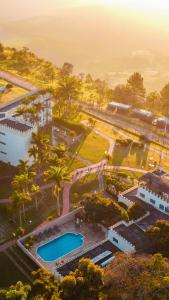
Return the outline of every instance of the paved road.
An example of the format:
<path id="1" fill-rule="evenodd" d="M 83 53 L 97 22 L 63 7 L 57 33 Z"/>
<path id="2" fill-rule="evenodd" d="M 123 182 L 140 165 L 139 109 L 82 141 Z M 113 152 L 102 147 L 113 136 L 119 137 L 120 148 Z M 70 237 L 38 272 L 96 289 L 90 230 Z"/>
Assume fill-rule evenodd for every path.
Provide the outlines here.
<path id="1" fill-rule="evenodd" d="M 137 125 L 129 123 L 127 121 L 119 119 L 115 117 L 107 115 L 106 112 L 102 111 L 97 111 L 94 109 L 89 108 L 88 106 L 83 103 L 84 104 L 81 104 L 85 110 L 99 117 L 114 123 L 111 125 L 116 124 L 124 128 L 124 129 L 127 128 L 138 133 L 143 134 L 149 138 L 150 139 L 156 142 L 158 141 L 165 145 L 169 146 L 169 139 L 164 137 L 159 136 L 161 135 L 156 134 L 150 130 L 148 129 L 146 129 Z"/>

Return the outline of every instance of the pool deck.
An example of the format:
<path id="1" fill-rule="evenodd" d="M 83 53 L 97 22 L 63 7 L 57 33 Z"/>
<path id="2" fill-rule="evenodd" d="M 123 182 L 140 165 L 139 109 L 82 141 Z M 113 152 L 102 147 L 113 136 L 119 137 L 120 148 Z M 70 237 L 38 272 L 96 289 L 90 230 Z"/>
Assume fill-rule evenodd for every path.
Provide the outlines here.
<path id="1" fill-rule="evenodd" d="M 58 227 L 58 229 L 57 233 L 51 234 L 50 237 L 45 237 L 38 243 L 34 243 L 34 244 L 29 251 L 30 251 L 33 256 L 46 268 L 51 271 L 55 272 L 57 266 L 64 263 L 69 260 L 73 258 L 77 255 L 100 242 L 105 239 L 105 233 L 102 232 L 101 229 L 97 228 L 91 224 L 82 223 L 80 228 L 75 225 L 75 220 L 68 222 Z M 84 242 L 83 246 L 75 250 L 61 258 L 53 262 L 46 262 L 41 259 L 36 253 L 37 248 L 42 245 L 64 234 L 69 232 L 82 234 L 84 237 Z"/>

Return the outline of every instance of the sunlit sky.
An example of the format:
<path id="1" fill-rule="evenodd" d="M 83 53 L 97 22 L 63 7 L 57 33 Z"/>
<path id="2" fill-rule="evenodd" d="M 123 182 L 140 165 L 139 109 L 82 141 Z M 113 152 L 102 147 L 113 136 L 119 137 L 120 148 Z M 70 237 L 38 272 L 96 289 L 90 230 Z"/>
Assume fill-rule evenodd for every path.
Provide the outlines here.
<path id="1" fill-rule="evenodd" d="M 126 9 L 130 11 L 137 11 L 142 12 L 150 14 L 158 14 L 158 13 L 166 15 L 169 11 L 169 0 L 0 0 L 0 5 L 1 9 L 0 12 L 0 17 L 5 18 L 19 18 L 17 17 L 23 18 L 28 15 L 30 16 L 53 13 L 52 11 L 62 7 L 67 8 L 74 6 L 90 6 L 88 5 L 105 6 L 114 9 L 122 8 Z"/>

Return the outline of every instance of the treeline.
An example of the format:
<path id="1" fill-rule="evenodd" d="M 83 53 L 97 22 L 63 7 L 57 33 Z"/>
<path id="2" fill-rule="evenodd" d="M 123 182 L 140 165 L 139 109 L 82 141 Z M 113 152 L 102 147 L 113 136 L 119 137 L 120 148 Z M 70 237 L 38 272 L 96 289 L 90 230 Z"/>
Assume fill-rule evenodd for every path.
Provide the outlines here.
<path id="1" fill-rule="evenodd" d="M 112 100 L 126 104 L 130 104 L 134 107 L 147 109 L 152 111 L 155 113 L 160 112 L 168 117 L 169 93 L 169 84 L 168 82 L 160 92 L 154 91 L 147 93 L 144 84 L 144 80 L 140 73 L 136 72 L 128 78 L 125 84 L 121 84 L 111 88 L 105 80 L 95 79 L 89 74 L 85 74 L 81 73 L 75 76 L 73 74 L 73 64 L 65 62 L 61 68 L 60 68 L 52 63 L 40 58 L 32 52 L 26 47 L 19 49 L 8 47 L 4 47 L 0 42 L 0 68 L 9 71 L 11 71 L 19 75 L 24 77 L 42 87 L 48 89 L 53 92 L 54 95 L 58 102 L 57 104 L 59 112 L 59 115 L 63 115 L 70 110 L 66 110 L 66 106 L 71 99 L 79 99 L 92 104 L 95 103 L 99 106 L 107 103 Z M 70 118 L 71 113 L 69 115 Z"/>
<path id="2" fill-rule="evenodd" d="M 81 259 L 78 268 L 73 272 L 66 276 L 59 282 L 53 273 L 49 273 L 44 269 L 40 269 L 32 273 L 33 281 L 31 285 L 30 285 L 19 282 L 15 285 L 11 286 L 7 289 L 0 290 L 0 299 L 5 300 L 9 299 L 14 300 L 77 300 L 168 300 L 169 290 L 169 261 L 158 254 L 151 256 L 145 256 L 143 255 L 137 256 L 130 254 L 119 253 L 109 266 L 103 270 L 88 259 Z"/>

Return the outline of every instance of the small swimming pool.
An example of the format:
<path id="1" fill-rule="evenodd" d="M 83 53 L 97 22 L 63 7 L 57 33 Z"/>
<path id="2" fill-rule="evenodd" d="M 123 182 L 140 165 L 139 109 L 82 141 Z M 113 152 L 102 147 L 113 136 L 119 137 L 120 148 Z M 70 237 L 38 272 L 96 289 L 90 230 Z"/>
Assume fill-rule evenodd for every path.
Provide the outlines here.
<path id="1" fill-rule="evenodd" d="M 40 258 L 46 262 L 52 262 L 58 259 L 75 250 L 79 248 L 83 245 L 84 241 L 84 237 L 82 234 L 70 233 L 66 233 L 63 235 L 58 237 L 51 241 L 37 248 L 37 254 Z"/>

